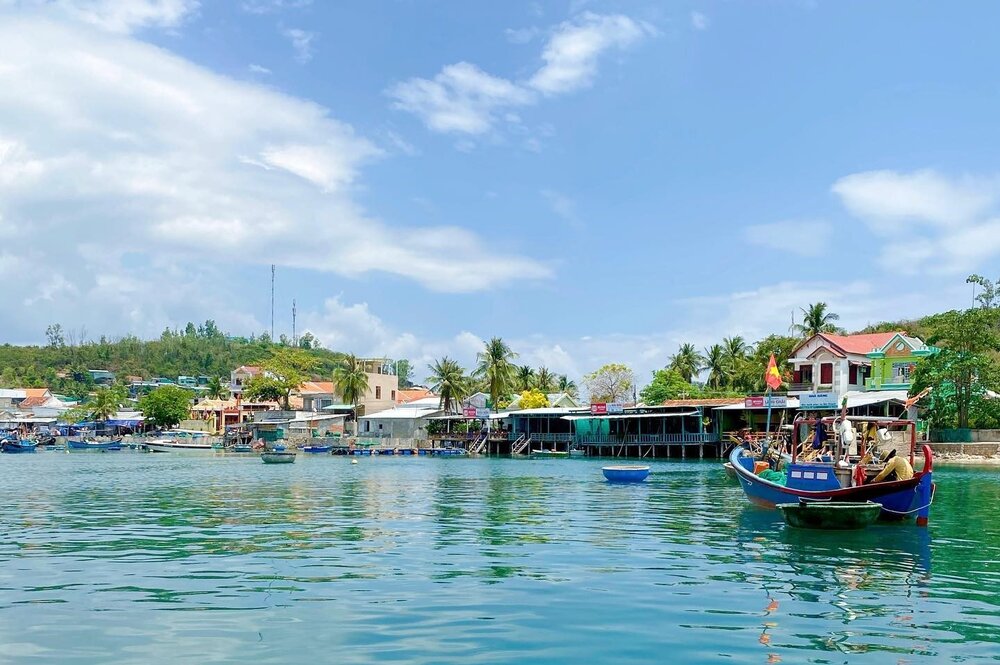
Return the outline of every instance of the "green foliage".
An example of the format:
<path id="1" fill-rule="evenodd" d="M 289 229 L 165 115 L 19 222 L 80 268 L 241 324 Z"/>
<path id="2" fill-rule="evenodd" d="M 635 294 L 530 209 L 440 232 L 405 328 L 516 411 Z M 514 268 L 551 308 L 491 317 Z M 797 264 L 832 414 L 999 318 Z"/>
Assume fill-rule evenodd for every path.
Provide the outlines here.
<path id="1" fill-rule="evenodd" d="M 357 405 L 368 391 L 369 385 L 369 380 L 362 361 L 351 353 L 343 359 L 333 373 L 333 379 L 340 394 L 346 403 Z"/>
<path id="2" fill-rule="evenodd" d="M 806 308 L 799 308 L 803 315 L 803 322 L 799 324 L 793 324 L 792 330 L 804 337 L 809 337 L 821 332 L 832 333 L 842 332 L 834 323 L 840 319 L 839 315 L 828 311 L 828 305 L 824 302 L 811 304 Z"/>
<path id="3" fill-rule="evenodd" d="M 553 391 L 557 384 L 557 377 L 546 367 L 543 366 L 538 368 L 535 379 L 535 384 L 538 389 L 544 393 L 548 393 Z"/>
<path id="4" fill-rule="evenodd" d="M 977 285 L 981 288 L 980 292 L 974 297 L 983 309 L 992 309 L 1000 307 L 1000 280 L 992 281 L 978 274 L 972 274 L 967 278 L 966 283 Z"/>
<path id="5" fill-rule="evenodd" d="M 518 409 L 533 409 L 544 408 L 550 406 L 548 398 L 545 394 L 536 388 L 531 388 L 520 393 L 520 401 L 518 405 Z"/>
<path id="6" fill-rule="evenodd" d="M 244 400 L 251 402 L 281 402 L 286 396 L 285 384 L 280 380 L 262 373 L 249 379 L 244 385 L 242 394 Z"/>
<path id="7" fill-rule="evenodd" d="M 398 381 L 398 385 L 400 389 L 405 389 L 413 386 L 413 370 L 409 360 L 405 359 L 399 359 L 394 362 L 393 365 Z"/>
<path id="8" fill-rule="evenodd" d="M 525 365 L 516 368 L 515 390 L 520 391 L 526 391 L 531 389 L 535 384 L 535 372 L 532 367 Z"/>
<path id="9" fill-rule="evenodd" d="M 592 403 L 598 403 L 605 402 L 610 403 L 623 402 L 629 398 L 632 394 L 635 383 L 634 374 L 630 368 L 622 364 L 610 363 L 584 376 L 583 380 Z"/>
<path id="10" fill-rule="evenodd" d="M 228 396 L 228 390 L 224 385 L 222 379 L 219 377 L 211 377 L 206 384 L 206 395 L 211 399 L 222 399 Z"/>
<path id="11" fill-rule="evenodd" d="M 139 402 L 139 408 L 142 412 L 147 422 L 159 428 L 168 428 L 173 427 L 188 417 L 190 410 L 190 404 L 193 393 L 190 391 L 175 385 L 164 385 L 157 388 L 142 397 Z"/>
<path id="12" fill-rule="evenodd" d="M 99 421 L 107 420 L 116 414 L 127 397 L 127 391 L 118 383 L 110 387 L 99 387 L 94 393 L 92 398 L 88 404 L 90 418 Z"/>
<path id="13" fill-rule="evenodd" d="M 669 367 L 678 373 L 683 377 L 684 381 L 690 383 L 695 376 L 702 370 L 705 364 L 705 358 L 700 355 L 693 344 L 687 343 L 683 343 L 676 354 L 671 357 Z"/>
<path id="14" fill-rule="evenodd" d="M 694 385 L 688 380 L 676 369 L 668 367 L 654 372 L 652 381 L 642 389 L 639 395 L 642 402 L 647 405 L 658 405 L 669 399 L 694 398 L 701 397 L 703 392 L 700 386 Z"/>
<path id="15" fill-rule="evenodd" d="M 565 375 L 559 375 L 557 383 L 557 388 L 560 393 L 564 393 L 574 398 L 578 397 L 578 388 L 575 382 L 571 380 Z"/>
<path id="16" fill-rule="evenodd" d="M 997 328 L 1000 323 L 1000 310 L 983 308 L 947 312 L 928 317 L 926 321 L 932 332 L 927 342 L 940 346 L 940 351 L 918 364 L 912 380 L 911 393 L 916 394 L 928 387 L 932 390 L 927 414 L 932 426 L 965 428 L 973 424 L 974 419 L 991 422 L 997 407 L 986 403 L 986 390 L 997 386 L 1000 378 L 995 356 L 1000 349 L 1000 335 Z"/>
<path id="17" fill-rule="evenodd" d="M 516 381 L 516 371 L 513 362 L 517 356 L 501 338 L 493 337 L 485 345 L 484 350 L 477 354 L 477 367 L 473 376 L 482 380 L 485 386 L 485 390 L 490 396 L 490 403 L 495 409 L 501 399 L 512 392 Z"/>
<path id="18" fill-rule="evenodd" d="M 465 375 L 465 370 L 455 361 L 446 356 L 429 365 L 431 373 L 427 380 L 432 390 L 440 396 L 441 408 L 449 412 L 456 408 L 461 401 L 468 396 L 470 387 L 468 379 Z"/>

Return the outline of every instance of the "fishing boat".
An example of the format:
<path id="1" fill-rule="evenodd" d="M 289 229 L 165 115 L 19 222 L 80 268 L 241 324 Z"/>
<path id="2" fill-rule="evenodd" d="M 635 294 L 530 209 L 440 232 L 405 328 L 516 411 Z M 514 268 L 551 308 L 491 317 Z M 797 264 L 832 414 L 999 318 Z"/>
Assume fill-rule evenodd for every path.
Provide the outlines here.
<path id="1" fill-rule="evenodd" d="M 801 499 L 796 503 L 778 504 L 777 506 L 787 524 L 791 527 L 828 530 L 841 530 L 862 529 L 872 524 L 879 518 L 882 508 L 881 504 L 869 501 L 865 502 L 824 502 L 806 501 Z"/>
<path id="2" fill-rule="evenodd" d="M 120 439 L 108 441 L 98 441 L 94 439 L 69 439 L 67 442 L 67 449 L 78 451 L 118 451 L 122 450 L 122 443 Z"/>
<path id="3" fill-rule="evenodd" d="M 214 449 L 212 443 L 206 440 L 199 440 L 195 438 L 187 439 L 181 439 L 166 438 L 153 441 L 148 441 L 144 444 L 148 450 L 152 452 L 199 453 L 213 453 Z"/>
<path id="4" fill-rule="evenodd" d="M 731 480 L 738 482 L 738 477 L 735 468 L 732 463 L 727 461 L 723 465 L 723 467 L 727 477 Z"/>
<path id="5" fill-rule="evenodd" d="M 302 447 L 302 451 L 306 453 L 317 454 L 327 454 L 331 452 L 333 447 L 332 445 L 310 445 Z"/>
<path id="6" fill-rule="evenodd" d="M 20 439 L 13 438 L 9 439 L 4 439 L 0 444 L 0 449 L 4 453 L 32 453 L 36 452 L 36 443 L 26 439 Z"/>
<path id="7" fill-rule="evenodd" d="M 244 444 L 240 443 L 233 446 L 230 450 L 233 453 L 253 453 L 253 448 L 251 444 Z"/>
<path id="8" fill-rule="evenodd" d="M 628 465 L 614 465 L 602 467 L 602 473 L 608 482 L 617 483 L 637 483 L 642 482 L 648 477 L 650 470 L 650 466 Z"/>
<path id="9" fill-rule="evenodd" d="M 569 457 L 569 452 L 567 451 L 548 450 L 540 449 L 533 449 L 531 452 L 531 457 L 536 458 L 565 458 Z"/>
<path id="10" fill-rule="evenodd" d="M 844 414 L 835 418 L 810 419 L 798 418 L 793 429 L 791 459 L 779 472 L 771 471 L 769 465 L 757 460 L 740 447 L 733 449 L 729 459 L 748 500 L 757 506 L 773 509 L 778 505 L 802 501 L 823 502 L 873 502 L 881 505 L 880 517 L 884 519 L 898 519 L 916 516 L 917 526 L 927 526 L 934 491 L 932 476 L 933 454 L 929 446 L 923 445 L 924 462 L 922 470 L 905 479 L 875 481 L 885 465 L 865 463 L 880 457 L 865 449 L 864 441 L 860 444 L 859 457 L 848 454 L 857 437 L 851 421 L 872 421 L 872 417 L 849 417 Z M 837 433 L 834 449 L 828 454 L 818 455 L 818 460 L 800 461 L 798 434 L 801 425 L 818 426 L 832 425 Z M 910 445 L 909 468 L 913 467 L 916 444 L 916 430 L 914 421 L 881 419 L 881 425 L 905 428 L 909 434 Z"/>

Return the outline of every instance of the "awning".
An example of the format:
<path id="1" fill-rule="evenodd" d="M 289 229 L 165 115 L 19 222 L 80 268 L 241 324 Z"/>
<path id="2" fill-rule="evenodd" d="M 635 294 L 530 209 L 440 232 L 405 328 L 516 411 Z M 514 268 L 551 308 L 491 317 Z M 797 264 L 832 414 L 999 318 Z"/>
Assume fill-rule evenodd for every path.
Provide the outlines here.
<path id="1" fill-rule="evenodd" d="M 609 420 L 626 419 L 649 418 L 681 417 L 698 416 L 701 414 L 697 411 L 692 411 L 683 413 L 627 414 L 595 415 L 576 415 L 562 416 L 561 419 L 573 421 L 580 420 Z"/>
<path id="2" fill-rule="evenodd" d="M 745 403 L 739 403 L 715 408 L 714 410 L 742 411 L 746 410 L 765 411 L 769 408 L 767 406 L 751 407 L 745 406 Z M 785 407 L 772 407 L 772 411 L 777 411 L 791 409 L 799 409 L 799 399 L 795 397 L 788 397 Z"/>

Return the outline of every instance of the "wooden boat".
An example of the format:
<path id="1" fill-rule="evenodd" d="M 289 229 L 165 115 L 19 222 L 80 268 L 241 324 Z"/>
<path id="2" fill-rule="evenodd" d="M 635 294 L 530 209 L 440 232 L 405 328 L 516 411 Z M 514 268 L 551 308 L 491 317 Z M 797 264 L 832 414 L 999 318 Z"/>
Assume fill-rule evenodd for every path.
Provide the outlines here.
<path id="1" fill-rule="evenodd" d="M 748 500 L 757 506 L 773 509 L 779 504 L 796 503 L 802 500 L 825 502 L 874 502 L 881 505 L 881 517 L 885 519 L 900 519 L 916 515 L 917 526 L 927 526 L 934 490 L 932 478 L 933 454 L 929 446 L 923 445 L 924 467 L 910 479 L 852 485 L 853 468 L 837 461 L 846 458 L 838 453 L 829 462 L 801 462 L 796 459 L 798 424 L 816 424 L 814 420 L 798 419 L 796 423 L 791 462 L 784 465 L 785 485 L 766 479 L 756 474 L 754 457 L 745 456 L 743 448 L 736 448 L 731 452 L 729 461 L 732 465 Z M 915 423 L 911 421 L 892 421 L 909 428 L 911 444 L 911 467 L 916 439 Z"/>
<path id="2" fill-rule="evenodd" d="M 252 453 L 253 451 L 252 445 L 248 444 L 236 444 L 231 448 L 231 452 L 236 453 Z"/>
<path id="3" fill-rule="evenodd" d="M 727 478 L 738 482 L 738 477 L 735 468 L 731 462 L 725 462 L 723 465 Z"/>
<path id="4" fill-rule="evenodd" d="M 863 502 L 818 502 L 801 500 L 796 503 L 779 504 L 776 506 L 789 526 L 800 528 L 834 530 L 862 529 L 872 524 L 879 518 L 882 508 L 881 504 L 869 501 Z"/>
<path id="5" fill-rule="evenodd" d="M 302 451 L 306 453 L 317 454 L 321 454 L 330 453 L 333 447 L 332 445 L 310 445 L 302 447 Z"/>
<path id="6" fill-rule="evenodd" d="M 118 451 L 122 450 L 122 443 L 120 439 L 109 441 L 100 441 L 89 439 L 82 439 L 76 440 L 70 439 L 66 441 L 68 450 L 83 451 Z"/>
<path id="7" fill-rule="evenodd" d="M 153 452 L 210 453 L 215 452 L 211 443 L 207 441 L 166 439 L 157 441 L 147 441 L 145 445 L 147 449 Z"/>
<path id="8" fill-rule="evenodd" d="M 602 472 L 604 476 L 609 482 L 618 483 L 635 483 L 642 482 L 648 477 L 650 470 L 650 466 L 628 465 L 614 465 L 602 467 Z"/>
<path id="9" fill-rule="evenodd" d="M 24 439 L 4 439 L 0 445 L 0 449 L 4 453 L 32 453 L 36 452 L 36 443 L 32 441 Z"/>
<path id="10" fill-rule="evenodd" d="M 262 461 L 266 464 L 279 464 L 294 463 L 296 456 L 295 452 L 279 451 L 269 451 L 261 454 Z"/>
<path id="11" fill-rule="evenodd" d="M 547 450 L 537 449 L 531 451 L 531 456 L 539 458 L 564 458 L 569 457 L 569 452 L 567 451 Z"/>

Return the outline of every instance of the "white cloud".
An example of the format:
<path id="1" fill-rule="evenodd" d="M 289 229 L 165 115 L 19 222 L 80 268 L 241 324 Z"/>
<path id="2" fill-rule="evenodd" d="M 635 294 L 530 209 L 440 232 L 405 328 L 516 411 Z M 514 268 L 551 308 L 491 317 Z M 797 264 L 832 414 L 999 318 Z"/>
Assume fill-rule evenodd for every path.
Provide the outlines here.
<path id="1" fill-rule="evenodd" d="M 696 11 L 692 11 L 690 15 L 691 26 L 696 30 L 702 31 L 708 29 L 710 22 L 709 18 L 703 13 Z"/>
<path id="2" fill-rule="evenodd" d="M 847 209 L 868 225 L 876 235 L 882 237 L 880 265 L 887 270 L 909 275 L 969 273 L 1000 255 L 1000 221 L 997 216 L 1000 199 L 1000 177 L 950 177 L 932 170 L 921 170 L 908 173 L 893 171 L 870 171 L 845 176 L 834 183 L 832 190 L 841 200 Z"/>
<path id="3" fill-rule="evenodd" d="M 613 48 L 626 48 L 652 32 L 652 30 L 624 15 L 602 15 L 586 12 L 580 16 L 558 26 L 544 48 L 542 55 L 545 64 L 528 81 L 529 86 L 547 95 L 566 93 L 590 85 L 596 75 L 598 57 L 604 52 Z"/>
<path id="4" fill-rule="evenodd" d="M 829 254 L 833 233 L 833 227 L 825 221 L 803 220 L 788 220 L 747 226 L 744 230 L 744 236 L 747 241 L 755 245 L 782 252 L 786 252 L 805 257 L 814 257 Z"/>
<path id="5" fill-rule="evenodd" d="M 533 97 L 529 91 L 505 79 L 489 75 L 471 63 L 461 62 L 446 67 L 432 80 L 414 78 L 394 86 L 387 92 L 395 101 L 393 107 L 411 112 L 421 117 L 430 129 L 440 132 L 457 132 L 471 134 L 482 134 L 492 127 L 496 110 L 532 103 Z"/>
<path id="6" fill-rule="evenodd" d="M 416 114 L 430 130 L 445 133 L 484 134 L 492 130 L 495 122 L 500 118 L 516 123 L 520 118 L 510 110 L 517 107 L 538 103 L 538 93 L 548 96 L 566 93 L 590 85 L 596 75 L 598 58 L 612 48 L 624 48 L 653 33 L 652 28 L 621 15 L 600 15 L 587 12 L 556 27 L 541 53 L 545 64 L 526 80 L 518 82 L 489 74 L 472 63 L 462 62 L 446 66 L 432 79 L 415 77 L 391 86 L 386 92 L 393 100 L 393 107 Z"/>
<path id="7" fill-rule="evenodd" d="M 35 302 L 24 326 L 36 326 L 57 311 L 76 312 L 86 320 L 131 320 L 101 307 L 125 307 L 146 319 L 140 330 L 165 324 L 163 317 L 179 311 L 183 321 L 222 300 L 233 286 L 228 278 L 200 282 L 207 266 L 279 265 L 352 277 L 375 271 L 393 273 L 438 291 L 466 292 L 550 276 L 550 268 L 532 260 L 487 250 L 481 238 L 465 230 L 449 227 L 395 228 L 366 214 L 352 199 L 363 166 L 383 153 L 319 105 L 260 86 L 218 75 L 156 47 L 74 23 L 59 24 L 29 14 L 0 21 L 0 37 L 6 65 L 0 69 L 0 90 L 17 90 L 17 95 L 0 95 L 0 220 L 18 233 L 8 241 L 3 251 L 30 258 L 32 269 L 22 274 L 19 283 L 42 284 L 49 273 L 72 264 L 79 298 L 53 287 L 47 294 L 20 294 Z M 173 307 L 186 291 L 169 281 L 168 271 L 149 268 L 154 258 L 178 269 L 197 295 L 186 312 Z M 171 295 L 163 305 L 133 302 L 122 287 L 131 283 L 152 301 Z M 123 298 L 99 297 L 93 291 L 118 290 Z M 231 321 L 247 320 L 231 305 Z"/>
<path id="8" fill-rule="evenodd" d="M 251 73 L 265 75 L 269 75 L 272 73 L 270 69 L 260 65 L 252 63 L 248 67 L 248 69 Z"/>
<path id="9" fill-rule="evenodd" d="M 954 226 L 973 220 L 994 206 L 1000 196 L 1000 179 L 949 178 L 932 170 L 923 170 L 910 173 L 883 170 L 857 173 L 839 179 L 832 185 L 832 190 L 852 213 L 877 225 L 876 228 L 891 232 L 896 230 L 900 221 L 922 222 L 942 226 Z"/>
<path id="10" fill-rule="evenodd" d="M 541 33 L 540 29 L 534 25 L 530 27 L 516 29 L 508 28 L 504 31 L 507 38 L 511 43 L 520 44 L 528 43 Z"/>
<path id="11" fill-rule="evenodd" d="M 243 10 L 254 14 L 266 14 L 278 12 L 288 9 L 297 9 L 312 5 L 312 0 L 244 0 L 242 4 Z"/>
<path id="12" fill-rule="evenodd" d="M 178 26 L 199 8 L 199 0 L 9 0 L 7 4 L 24 9 L 45 11 L 54 16 L 62 16 L 83 22 L 111 32 L 126 33 L 148 27 L 173 28 Z"/>
<path id="13" fill-rule="evenodd" d="M 311 60 L 315 53 L 315 48 L 313 43 L 317 36 L 316 33 L 295 28 L 282 29 L 281 34 L 290 41 L 295 52 L 295 60 L 301 64 L 305 64 Z"/>

